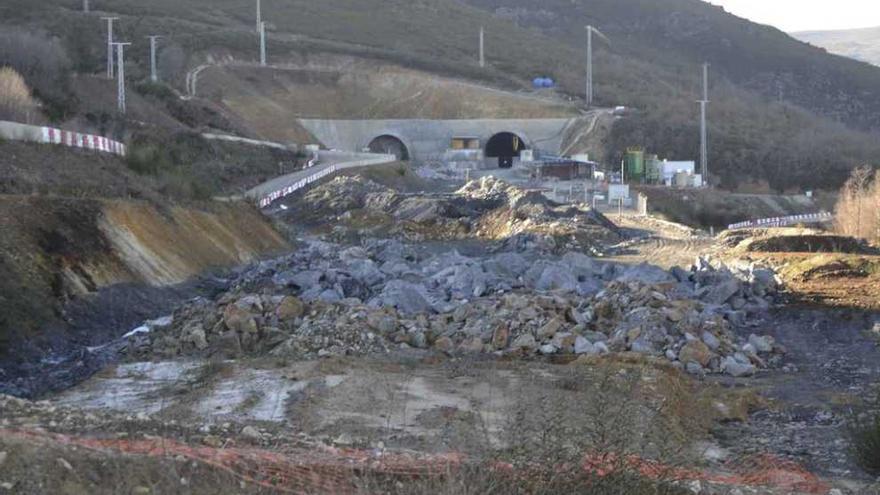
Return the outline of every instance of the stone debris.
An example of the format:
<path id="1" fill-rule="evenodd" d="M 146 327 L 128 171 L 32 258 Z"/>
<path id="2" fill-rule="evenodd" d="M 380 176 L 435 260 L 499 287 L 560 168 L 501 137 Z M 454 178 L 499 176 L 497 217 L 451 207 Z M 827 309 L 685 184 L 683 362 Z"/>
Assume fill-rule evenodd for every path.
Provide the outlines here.
<path id="1" fill-rule="evenodd" d="M 513 246 L 521 250 L 538 248 L 549 251 L 560 252 L 575 250 L 599 254 L 604 246 L 622 241 L 621 232 L 617 226 L 587 205 L 559 205 L 548 200 L 539 191 L 528 191 L 490 176 L 472 181 L 451 194 L 404 194 L 361 177 L 343 176 L 317 187 L 302 197 L 300 207 L 290 209 L 290 213 L 307 211 L 314 222 L 326 223 L 328 219 L 335 219 L 334 234 L 344 237 L 353 231 L 368 231 L 413 242 L 436 240 L 457 240 L 477 238 L 502 242 L 507 250 Z M 301 213 L 291 220 L 302 221 Z"/>
<path id="2" fill-rule="evenodd" d="M 754 266 L 730 268 L 702 258 L 689 270 L 666 271 L 651 265 L 626 266 L 601 261 L 573 251 L 555 257 L 536 252 L 504 252 L 475 257 L 463 256 L 454 250 L 427 254 L 395 240 L 367 240 L 360 246 L 347 248 L 321 241 L 309 240 L 295 253 L 242 270 L 228 291 L 213 300 L 197 299 L 176 311 L 171 326 L 130 337 L 126 350 L 130 359 L 174 358 L 180 356 L 216 356 L 230 358 L 254 355 L 268 355 L 299 359 L 426 349 L 449 354 L 489 353 L 527 357 L 541 355 L 600 355 L 615 352 L 630 352 L 667 359 L 692 374 L 723 373 L 738 377 L 752 375 L 780 351 L 772 338 L 752 334 L 746 342 L 733 331 L 755 313 L 772 306 L 779 284 L 774 275 Z"/>

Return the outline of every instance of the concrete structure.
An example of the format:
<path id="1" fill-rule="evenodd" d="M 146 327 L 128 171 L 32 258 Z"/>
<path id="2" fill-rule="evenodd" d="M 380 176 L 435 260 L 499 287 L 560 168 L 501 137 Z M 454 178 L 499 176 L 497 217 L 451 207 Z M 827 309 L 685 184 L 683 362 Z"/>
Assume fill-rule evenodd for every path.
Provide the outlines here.
<path id="1" fill-rule="evenodd" d="M 685 173 L 692 176 L 695 172 L 695 161 L 664 161 L 659 163 L 660 167 L 660 180 L 667 185 L 673 185 L 677 173 Z"/>
<path id="2" fill-rule="evenodd" d="M 367 149 L 384 153 L 392 152 L 390 142 L 398 143 L 403 153 L 410 159 L 418 162 L 435 161 L 446 161 L 454 139 L 464 137 L 479 141 L 488 166 L 497 165 L 497 160 L 505 156 L 518 158 L 523 149 L 537 149 L 550 154 L 560 154 L 568 131 L 577 123 L 578 119 L 559 118 L 555 119 L 522 119 L 427 120 L 413 119 L 381 120 L 327 120 L 301 119 L 300 123 L 327 148 L 353 152 L 359 152 Z M 499 139 L 509 135 L 513 135 L 514 139 Z M 473 151 L 457 150 L 472 155 Z"/>
<path id="3" fill-rule="evenodd" d="M 48 127 L 37 126 L 5 121 L 0 121 L 0 138 L 8 140 L 25 141 L 47 144 L 55 144 L 70 147 L 79 148 L 125 156 L 126 152 L 126 145 L 101 136 L 79 133 Z"/>

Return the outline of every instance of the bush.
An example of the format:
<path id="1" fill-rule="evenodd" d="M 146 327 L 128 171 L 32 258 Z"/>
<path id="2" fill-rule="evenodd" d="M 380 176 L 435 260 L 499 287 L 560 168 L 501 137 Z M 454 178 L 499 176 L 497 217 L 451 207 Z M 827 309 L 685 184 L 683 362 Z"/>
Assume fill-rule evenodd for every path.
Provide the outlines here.
<path id="1" fill-rule="evenodd" d="M 863 416 L 856 416 L 851 420 L 849 429 L 850 445 L 853 455 L 856 461 L 865 471 L 874 476 L 880 476 L 880 414 L 874 413 Z"/>
<path id="2" fill-rule="evenodd" d="M 54 120 L 63 119 L 74 111 L 75 99 L 70 91 L 68 82 L 71 72 L 71 62 L 60 41 L 40 33 L 34 33 L 14 28 L 3 27 L 0 31 L 0 66 L 11 67 L 17 71 L 34 91 L 34 95 L 43 101 L 47 115 Z"/>
<path id="3" fill-rule="evenodd" d="M 0 120 L 8 120 L 29 123 L 34 123 L 39 112 L 39 107 L 36 101 L 32 98 L 30 90 L 21 75 L 14 70 L 8 67 L 0 68 Z"/>

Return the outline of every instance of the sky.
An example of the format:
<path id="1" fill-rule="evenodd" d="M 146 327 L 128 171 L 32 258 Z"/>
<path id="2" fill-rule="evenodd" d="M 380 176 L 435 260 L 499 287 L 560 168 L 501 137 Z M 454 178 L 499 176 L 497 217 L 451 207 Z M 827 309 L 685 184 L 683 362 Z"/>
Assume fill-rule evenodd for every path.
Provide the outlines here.
<path id="1" fill-rule="evenodd" d="M 772 25 L 786 32 L 813 30 L 832 30 L 871 27 L 880 27 L 880 0 L 707 0 L 711 3 L 724 6 L 727 11 L 759 23 Z"/>

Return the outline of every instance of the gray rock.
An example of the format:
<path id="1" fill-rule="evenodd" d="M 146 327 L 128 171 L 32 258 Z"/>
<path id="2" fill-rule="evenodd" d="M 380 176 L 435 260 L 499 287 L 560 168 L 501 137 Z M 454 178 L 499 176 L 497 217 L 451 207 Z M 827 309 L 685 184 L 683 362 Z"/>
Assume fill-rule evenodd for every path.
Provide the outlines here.
<path id="1" fill-rule="evenodd" d="M 400 280 L 392 280 L 385 285 L 379 297 L 380 301 L 383 306 L 393 307 L 405 314 L 415 314 L 428 312 L 432 310 L 432 306 L 425 297 L 426 290 L 423 286 L 410 283 Z"/>
<path id="2" fill-rule="evenodd" d="M 497 277 L 505 279 L 515 279 L 522 275 L 528 268 L 528 263 L 521 255 L 514 253 L 501 253 L 484 263 L 484 267 L 485 271 Z"/>
<path id="3" fill-rule="evenodd" d="M 571 271 L 571 270 L 561 266 L 552 266 L 545 269 L 535 285 L 535 289 L 543 291 L 553 291 L 557 290 L 571 292 L 577 290 L 578 285 L 578 281 Z"/>
<path id="4" fill-rule="evenodd" d="M 741 290 L 741 283 L 735 279 L 731 278 L 711 287 L 709 291 L 703 296 L 703 300 L 711 304 L 721 305 L 725 303 L 729 300 Z"/>
<path id="5" fill-rule="evenodd" d="M 373 286 L 381 283 L 385 280 L 385 276 L 372 260 L 365 259 L 355 259 L 348 263 L 348 268 L 349 272 L 354 279 L 363 284 L 369 286 Z"/>
<path id="6" fill-rule="evenodd" d="M 668 272 L 654 265 L 644 263 L 633 267 L 626 270 L 621 276 L 617 278 L 618 281 L 629 282 L 636 281 L 650 284 L 671 283 L 676 282 L 676 279 Z"/>
<path id="7" fill-rule="evenodd" d="M 416 348 L 420 349 L 424 349 L 428 347 L 427 339 L 424 333 L 419 331 L 412 334 L 410 340 L 411 345 Z"/>
<path id="8" fill-rule="evenodd" d="M 249 440 L 257 441 L 262 439 L 262 435 L 257 429 L 252 426 L 245 426 L 241 431 L 241 436 Z"/>
<path id="9" fill-rule="evenodd" d="M 511 346 L 515 350 L 523 349 L 530 350 L 535 350 L 538 346 L 536 339 L 529 333 L 520 336 L 514 340 Z"/>
<path id="10" fill-rule="evenodd" d="M 717 337 L 713 334 L 705 330 L 702 335 L 702 340 L 712 351 L 716 351 L 720 348 L 721 344 Z"/>
<path id="11" fill-rule="evenodd" d="M 594 296 L 600 292 L 604 287 L 603 283 L 599 280 L 594 278 L 588 278 L 584 280 L 577 283 L 576 290 L 579 296 L 584 297 L 590 297 Z"/>
<path id="12" fill-rule="evenodd" d="M 688 373 L 695 376 L 702 376 L 706 373 L 703 367 L 699 364 L 692 361 L 685 364 L 685 368 Z"/>
<path id="13" fill-rule="evenodd" d="M 639 338 L 631 344 L 630 349 L 633 352 L 643 354 L 654 354 L 656 350 L 651 342 L 643 338 Z"/>
<path id="14" fill-rule="evenodd" d="M 585 254 L 578 252 L 567 252 L 562 258 L 562 262 L 571 268 L 580 271 L 592 273 L 596 270 L 596 264 L 594 260 Z"/>
<path id="15" fill-rule="evenodd" d="M 681 283 L 689 282 L 691 278 L 691 272 L 685 270 L 678 266 L 676 266 L 671 269 L 671 274 Z"/>
<path id="16" fill-rule="evenodd" d="M 771 336 L 759 336 L 752 333 L 749 337 L 749 342 L 755 350 L 759 353 L 768 353 L 772 352 L 774 342 Z"/>
<path id="17" fill-rule="evenodd" d="M 551 344 L 548 344 L 541 346 L 539 350 L 541 354 L 546 355 L 552 355 L 557 353 L 558 349 L 555 345 Z"/>
<path id="18" fill-rule="evenodd" d="M 734 377 L 742 377 L 753 376 L 757 370 L 754 365 L 741 363 L 732 357 L 728 356 L 722 362 L 721 367 L 722 371 Z"/>
<path id="19" fill-rule="evenodd" d="M 329 303 L 335 303 L 340 301 L 344 298 L 336 289 L 327 289 L 319 293 L 318 300 Z"/>
<path id="20" fill-rule="evenodd" d="M 582 333 L 583 337 L 593 344 L 600 342 L 605 342 L 608 340 L 608 336 L 603 333 L 599 332 L 586 331 Z"/>
<path id="21" fill-rule="evenodd" d="M 575 338 L 574 353 L 579 355 L 582 354 L 592 354 L 596 352 L 596 350 L 592 342 L 581 336 Z"/>
<path id="22" fill-rule="evenodd" d="M 724 317 L 731 325 L 736 326 L 744 326 L 747 321 L 747 312 L 740 310 L 738 311 L 728 311 L 724 312 Z"/>

